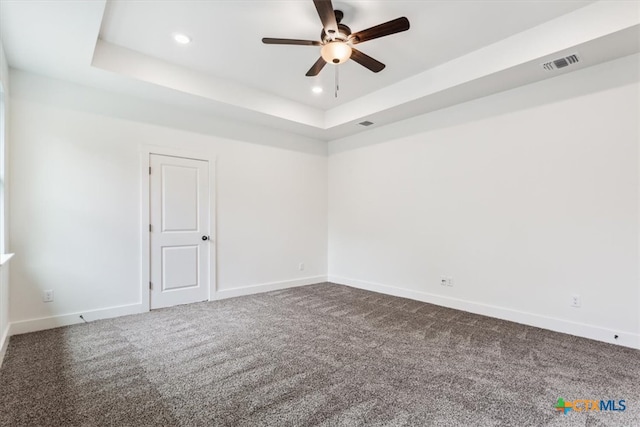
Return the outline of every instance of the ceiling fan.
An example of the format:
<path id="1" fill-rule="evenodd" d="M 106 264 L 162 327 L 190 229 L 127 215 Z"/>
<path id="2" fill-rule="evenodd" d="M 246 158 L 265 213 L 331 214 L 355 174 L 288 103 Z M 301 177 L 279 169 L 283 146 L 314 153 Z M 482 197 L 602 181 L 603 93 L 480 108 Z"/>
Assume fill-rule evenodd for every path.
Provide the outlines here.
<path id="1" fill-rule="evenodd" d="M 352 33 L 349 27 L 341 23 L 343 16 L 343 12 L 339 10 L 334 10 L 331 0 L 315 0 L 313 1 L 323 26 L 320 41 L 274 38 L 263 38 L 262 42 L 266 44 L 321 46 L 321 56 L 305 75 L 308 76 L 317 76 L 326 63 L 340 64 L 350 59 L 376 73 L 386 68 L 384 64 L 354 48 L 354 45 L 378 38 L 405 31 L 411 28 L 408 19 L 403 17 L 354 33 Z"/>

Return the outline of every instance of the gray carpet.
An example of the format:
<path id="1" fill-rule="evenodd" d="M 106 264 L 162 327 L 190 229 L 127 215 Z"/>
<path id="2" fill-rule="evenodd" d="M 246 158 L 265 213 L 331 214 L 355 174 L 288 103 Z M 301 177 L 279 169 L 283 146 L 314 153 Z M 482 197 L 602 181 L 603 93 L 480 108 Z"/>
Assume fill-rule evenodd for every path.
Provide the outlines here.
<path id="1" fill-rule="evenodd" d="M 0 426 L 242 426 L 406 426 L 563 426 L 640 425 L 640 351 L 633 350 L 413 301 L 330 284 L 320 284 L 246 297 L 180 306 L 141 314 L 12 337 L 0 375 Z M 558 398 L 571 399 L 626 399 L 627 409 L 623 412 L 569 412 L 566 416 L 553 409 Z"/>

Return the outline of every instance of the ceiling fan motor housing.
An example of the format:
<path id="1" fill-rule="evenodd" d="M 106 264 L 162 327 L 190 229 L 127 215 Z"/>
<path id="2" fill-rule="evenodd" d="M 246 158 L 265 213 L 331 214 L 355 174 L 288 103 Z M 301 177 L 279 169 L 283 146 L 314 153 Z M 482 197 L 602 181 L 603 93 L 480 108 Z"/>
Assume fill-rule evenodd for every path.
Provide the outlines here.
<path id="1" fill-rule="evenodd" d="M 351 33 L 351 31 L 349 27 L 343 24 L 338 24 L 338 32 L 331 35 L 327 34 L 323 28 L 320 39 L 325 43 L 336 40 L 340 41 L 347 42 Z"/>
<path id="2" fill-rule="evenodd" d="M 340 23 L 344 15 L 342 11 L 338 10 L 334 10 L 338 28 L 338 33 L 333 32 L 328 35 L 324 28 L 321 33 L 321 38 L 323 45 L 321 52 L 321 56 L 327 63 L 340 64 L 351 58 L 352 48 L 347 43 L 351 34 L 351 29 L 347 26 Z"/>

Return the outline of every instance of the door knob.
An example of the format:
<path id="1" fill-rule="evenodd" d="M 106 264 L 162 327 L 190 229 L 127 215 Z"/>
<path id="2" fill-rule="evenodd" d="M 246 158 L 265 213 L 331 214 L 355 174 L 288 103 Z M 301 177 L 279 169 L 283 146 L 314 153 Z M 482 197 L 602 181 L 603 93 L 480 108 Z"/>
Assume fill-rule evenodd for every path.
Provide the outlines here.
<path id="1" fill-rule="evenodd" d="M 205 241 L 209 240 L 209 236 L 203 235 L 202 238 L 203 241 Z"/>

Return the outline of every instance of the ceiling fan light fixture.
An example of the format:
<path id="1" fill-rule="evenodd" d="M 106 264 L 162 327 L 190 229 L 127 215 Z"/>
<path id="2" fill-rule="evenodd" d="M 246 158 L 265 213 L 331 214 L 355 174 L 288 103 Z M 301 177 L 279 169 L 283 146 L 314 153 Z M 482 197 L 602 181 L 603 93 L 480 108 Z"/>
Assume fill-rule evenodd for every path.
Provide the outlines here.
<path id="1" fill-rule="evenodd" d="M 323 88 L 319 86 L 316 86 L 312 87 L 312 92 L 316 94 L 319 94 L 323 92 Z"/>
<path id="2" fill-rule="evenodd" d="M 352 53 L 352 49 L 347 43 L 340 41 L 333 41 L 325 44 L 321 49 L 321 55 L 324 60 L 328 63 L 333 64 L 339 64 L 343 63 L 349 59 Z"/>

